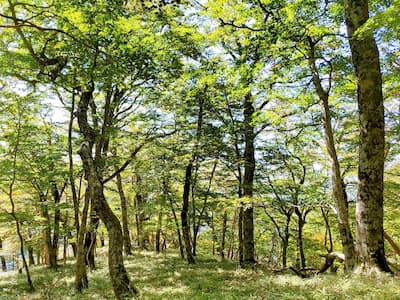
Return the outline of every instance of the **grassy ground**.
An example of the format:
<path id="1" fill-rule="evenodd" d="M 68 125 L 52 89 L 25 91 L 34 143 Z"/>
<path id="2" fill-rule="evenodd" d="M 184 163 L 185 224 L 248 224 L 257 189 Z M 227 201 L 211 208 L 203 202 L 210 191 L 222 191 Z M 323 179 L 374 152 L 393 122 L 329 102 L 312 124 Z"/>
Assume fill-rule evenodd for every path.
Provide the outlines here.
<path id="1" fill-rule="evenodd" d="M 342 275 L 322 275 L 307 279 L 302 279 L 293 274 L 276 275 L 262 269 L 252 270 L 246 270 L 238 269 L 235 262 L 219 262 L 213 259 L 199 259 L 196 265 L 188 265 L 174 254 L 158 255 L 148 252 L 133 255 L 126 260 L 126 266 L 135 285 L 141 292 L 140 299 L 219 299 L 223 300 L 234 299 L 372 299 L 400 299 L 400 278 L 382 274 L 377 274 L 369 276 L 353 275 L 349 278 Z M 12 272 L 0 273 L 0 300 L 11 299 L 98 299 L 114 299 L 106 268 L 106 259 L 101 257 L 98 261 L 98 270 L 89 274 L 90 287 L 81 294 L 77 294 L 74 288 L 73 263 L 61 267 L 56 273 L 44 267 L 32 267 L 32 276 L 37 292 L 29 294 L 25 291 L 26 285 L 25 275 Z"/>

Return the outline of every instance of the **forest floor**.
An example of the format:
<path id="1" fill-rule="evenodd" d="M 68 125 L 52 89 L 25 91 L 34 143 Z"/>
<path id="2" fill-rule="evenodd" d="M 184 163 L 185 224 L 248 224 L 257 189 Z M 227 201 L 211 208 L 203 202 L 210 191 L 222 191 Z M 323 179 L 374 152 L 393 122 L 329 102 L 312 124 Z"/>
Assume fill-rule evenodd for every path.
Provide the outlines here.
<path id="1" fill-rule="evenodd" d="M 152 252 L 140 252 L 126 259 L 126 265 L 132 280 L 141 293 L 139 299 L 219 299 L 223 300 L 234 299 L 358 299 L 400 299 L 400 278 L 384 274 L 373 274 L 369 276 L 353 274 L 350 278 L 342 274 L 324 274 L 305 279 L 293 274 L 275 274 L 261 267 L 254 270 L 246 270 L 238 268 L 237 263 L 230 261 L 221 262 L 215 259 L 198 258 L 196 265 L 188 265 L 173 253 L 163 254 L 158 255 Z M 0 273 L 0 300 L 17 299 L 49 299 L 53 300 L 58 299 L 114 299 L 112 290 L 108 275 L 106 258 L 99 256 L 98 261 L 98 270 L 89 273 L 89 281 L 90 287 L 81 294 L 77 293 L 74 288 L 74 265 L 72 261 L 60 266 L 59 271 L 53 271 L 41 266 L 31 268 L 32 278 L 37 291 L 33 293 L 26 292 L 26 276 L 13 271 L 5 273 Z"/>

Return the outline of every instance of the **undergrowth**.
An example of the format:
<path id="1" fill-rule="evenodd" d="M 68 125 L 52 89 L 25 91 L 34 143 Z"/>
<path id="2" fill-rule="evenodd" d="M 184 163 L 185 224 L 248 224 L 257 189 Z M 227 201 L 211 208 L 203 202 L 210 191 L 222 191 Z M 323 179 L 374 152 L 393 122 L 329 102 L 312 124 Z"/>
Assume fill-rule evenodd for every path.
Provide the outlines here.
<path id="1" fill-rule="evenodd" d="M 141 293 L 138 299 L 214 299 L 218 300 L 241 299 L 366 299 L 400 299 L 400 278 L 384 274 L 377 274 L 370 276 L 355 274 L 348 276 L 341 274 L 325 274 L 306 279 L 301 278 L 293 274 L 275 274 L 265 269 L 247 270 L 238 268 L 237 263 L 230 261 L 221 262 L 211 258 L 198 258 L 196 265 L 189 265 L 172 253 L 157 255 L 151 252 L 142 252 L 126 258 L 126 266 L 133 282 Z M 17 299 L 63 300 L 68 299 L 114 299 L 112 288 L 108 277 L 106 257 L 99 257 L 97 261 L 97 270 L 89 273 L 89 287 L 81 295 L 74 290 L 74 265 L 72 261 L 60 266 L 57 272 L 44 267 L 32 267 L 32 276 L 36 290 L 33 294 L 27 292 L 25 275 L 14 272 L 0 273 L 0 300 Z"/>

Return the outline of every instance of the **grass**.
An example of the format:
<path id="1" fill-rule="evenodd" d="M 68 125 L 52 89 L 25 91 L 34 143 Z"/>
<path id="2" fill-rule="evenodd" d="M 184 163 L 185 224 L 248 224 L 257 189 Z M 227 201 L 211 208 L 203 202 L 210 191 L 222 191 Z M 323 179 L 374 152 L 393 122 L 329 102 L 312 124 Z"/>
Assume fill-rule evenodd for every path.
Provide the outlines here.
<path id="1" fill-rule="evenodd" d="M 400 278 L 384 274 L 374 274 L 370 276 L 353 274 L 350 278 L 341 274 L 336 275 L 328 274 L 304 279 L 292 274 L 274 274 L 265 269 L 249 270 L 239 269 L 236 263 L 231 261 L 220 262 L 211 258 L 199 258 L 196 265 L 188 265 L 173 253 L 157 255 L 151 252 L 142 252 L 126 259 L 126 265 L 132 280 L 141 292 L 140 299 L 186 299 L 195 300 L 218 299 L 224 300 L 237 299 L 353 299 L 400 299 Z M 0 300 L 17 299 L 63 299 L 114 299 L 113 294 L 106 267 L 107 263 L 105 257 L 98 257 L 98 270 L 89 273 L 89 281 L 90 287 L 81 294 L 77 293 L 74 288 L 74 266 L 72 261 L 63 266 L 56 272 L 40 266 L 32 268 L 32 277 L 37 291 L 33 293 L 27 293 L 25 275 L 14 272 L 0 273 Z"/>

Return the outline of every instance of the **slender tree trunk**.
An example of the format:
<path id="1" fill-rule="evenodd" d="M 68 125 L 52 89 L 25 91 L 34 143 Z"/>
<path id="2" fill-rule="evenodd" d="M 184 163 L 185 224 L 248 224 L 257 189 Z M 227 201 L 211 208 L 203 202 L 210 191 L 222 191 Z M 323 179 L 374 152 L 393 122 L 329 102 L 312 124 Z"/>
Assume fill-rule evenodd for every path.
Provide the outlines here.
<path id="1" fill-rule="evenodd" d="M 84 246 L 85 264 L 88 266 L 90 271 L 92 271 L 96 269 L 95 258 L 95 252 L 97 236 L 97 230 L 99 223 L 99 218 L 93 208 L 90 214 L 90 219 L 89 228 L 86 230 L 86 234 L 84 242 Z"/>
<path id="2" fill-rule="evenodd" d="M 244 163 L 244 169 L 245 169 L 243 181 L 243 196 L 249 199 L 250 202 L 245 205 L 243 209 L 243 217 L 242 221 L 243 233 L 243 259 L 245 264 L 249 264 L 251 265 L 255 263 L 254 248 L 254 230 L 253 209 L 253 205 L 251 202 L 253 195 L 253 185 L 255 169 L 255 162 L 254 143 L 255 137 L 253 121 L 253 115 L 255 111 L 251 95 L 249 94 L 245 96 L 244 109 L 245 140 Z"/>
<path id="3" fill-rule="evenodd" d="M 191 241 L 190 234 L 190 229 L 188 219 L 189 201 L 190 187 L 191 183 L 192 165 L 192 161 L 190 161 L 186 168 L 185 177 L 184 189 L 183 194 L 183 204 L 181 212 L 181 219 L 183 235 L 183 239 L 185 246 L 187 262 L 190 264 L 196 263 L 195 262 L 192 251 Z"/>
<path id="4" fill-rule="evenodd" d="M 14 198 L 14 186 L 16 182 L 17 178 L 16 170 L 17 166 L 17 157 L 19 149 L 21 134 L 21 114 L 20 107 L 18 104 L 18 118 L 17 137 L 12 154 L 12 177 L 11 181 L 9 185 L 8 195 L 9 201 L 11 205 L 11 211 L 10 216 L 14 219 L 16 227 L 17 234 L 19 239 L 20 247 L 20 254 L 22 258 L 23 262 L 23 266 L 26 272 L 26 275 L 29 291 L 35 291 L 33 283 L 31 279 L 29 268 L 25 256 L 25 252 L 24 239 L 21 232 L 21 225 L 16 213 L 16 210 Z"/>
<path id="5" fill-rule="evenodd" d="M 145 241 L 145 234 L 143 228 L 144 224 L 144 213 L 143 211 L 144 201 L 142 193 L 139 191 L 141 182 L 141 177 L 137 174 L 136 179 L 137 189 L 135 197 L 136 214 L 135 215 L 137 234 L 137 244 L 142 251 L 146 248 Z"/>
<path id="6" fill-rule="evenodd" d="M 59 204 L 61 199 L 61 195 L 57 187 L 57 186 L 56 182 L 52 181 L 51 183 L 54 202 L 55 205 L 54 222 L 53 238 L 52 242 L 50 256 L 50 264 L 56 268 L 57 268 L 58 248 L 59 248 L 60 226 L 61 213 L 59 208 L 58 205 Z"/>
<path id="7" fill-rule="evenodd" d="M 220 256 L 222 260 L 225 259 L 225 242 L 226 238 L 227 220 L 227 212 L 228 211 L 224 210 L 222 222 L 221 238 L 220 245 Z"/>
<path id="8" fill-rule="evenodd" d="M 325 208 L 321 207 L 321 210 L 323 218 L 325 223 L 326 231 L 325 230 L 324 244 L 329 254 L 330 253 L 333 251 L 333 242 L 331 229 L 330 227 L 328 213 L 323 209 Z M 328 248 L 327 243 L 329 240 L 329 246 Z"/>
<path id="9" fill-rule="evenodd" d="M 216 247 L 215 247 L 217 239 L 216 236 L 215 228 L 214 223 L 214 213 L 212 210 L 211 215 L 211 222 L 210 226 L 211 228 L 212 244 L 212 255 L 214 256 L 216 251 L 215 250 Z"/>
<path id="10" fill-rule="evenodd" d="M 79 231 L 79 198 L 77 194 L 75 183 L 74 169 L 73 156 L 72 135 L 75 110 L 75 90 L 72 95 L 72 99 L 70 116 L 68 130 L 68 147 L 69 169 L 69 180 L 70 184 L 74 210 L 74 222 L 76 233 L 75 232 L 76 241 Z"/>
<path id="11" fill-rule="evenodd" d="M 239 208 L 238 223 L 238 257 L 239 263 L 241 267 L 244 267 L 244 258 L 243 247 L 244 249 L 243 242 L 243 204 L 242 202 Z"/>
<path id="12" fill-rule="evenodd" d="M 331 116 L 328 99 L 329 99 L 329 93 L 323 88 L 316 64 L 315 51 L 315 44 L 309 37 L 309 44 L 310 48 L 309 55 L 309 63 L 313 76 L 313 80 L 320 102 L 322 110 L 322 117 L 325 135 L 325 142 L 331 162 L 331 176 L 333 192 L 337 214 L 338 225 L 343 251 L 346 258 L 344 263 L 346 272 L 350 271 L 354 268 L 355 262 L 355 250 L 353 238 L 349 222 L 347 197 L 340 171 L 340 165 L 336 150 L 334 136 L 331 121 Z"/>
<path id="13" fill-rule="evenodd" d="M 182 240 L 182 237 L 180 229 L 178 220 L 174 206 L 174 204 L 173 199 L 169 196 L 168 187 L 166 180 L 163 180 L 163 192 L 165 197 L 168 197 L 171 209 L 173 215 L 176 228 L 177 232 L 179 246 L 180 254 L 181 258 L 183 259 L 185 258 L 184 253 L 184 248 Z"/>
<path id="14" fill-rule="evenodd" d="M 156 252 L 159 253 L 161 249 L 161 240 L 162 222 L 162 212 L 159 212 L 158 217 L 157 229 L 156 234 Z"/>
<path id="15" fill-rule="evenodd" d="M 42 215 L 45 220 L 46 224 L 43 234 L 44 234 L 45 244 L 44 251 L 45 259 L 45 263 L 51 267 L 49 268 L 56 268 L 57 266 L 56 261 L 54 258 L 54 253 L 52 245 L 51 230 L 51 223 L 50 216 L 48 211 L 46 195 L 44 195 L 40 190 L 39 192 L 39 196 L 41 204 Z"/>
<path id="16" fill-rule="evenodd" d="M 88 185 L 85 194 L 84 206 L 82 212 L 82 217 L 77 238 L 77 248 L 76 259 L 75 282 L 75 286 L 78 292 L 82 292 L 82 290 L 88 287 L 88 281 L 86 268 L 84 247 L 84 243 L 86 231 L 87 220 L 90 201 L 90 188 Z"/>
<path id="17" fill-rule="evenodd" d="M 190 179 L 190 183 L 191 196 L 192 220 L 192 229 L 193 233 L 191 242 L 192 250 L 192 254 L 195 258 L 197 255 L 197 236 L 201 221 L 201 216 L 198 216 L 198 220 L 196 222 L 196 203 L 195 190 L 196 180 L 198 168 L 195 168 L 195 175 L 193 179 Z M 190 229 L 190 225 L 189 223 L 189 227 Z"/>
<path id="18" fill-rule="evenodd" d="M 303 239 L 303 230 L 305 222 L 304 222 L 302 218 L 298 216 L 298 234 L 297 239 L 299 254 L 300 258 L 301 268 L 306 268 L 306 260 L 304 252 Z"/>
<path id="19" fill-rule="evenodd" d="M 127 201 L 123 188 L 121 175 L 119 173 L 116 177 L 117 181 L 117 186 L 120 198 L 121 205 L 122 223 L 123 234 L 124 246 L 124 250 L 126 255 L 132 255 L 132 249 L 130 237 L 128 218 L 128 208 Z"/>
<path id="20" fill-rule="evenodd" d="M 229 259 L 233 259 L 234 252 L 235 236 L 235 231 L 237 219 L 237 212 L 235 209 L 235 211 L 232 222 L 231 226 L 230 237 L 228 252 L 227 256 Z"/>
<path id="21" fill-rule="evenodd" d="M 385 129 L 382 87 L 382 77 L 380 68 L 379 53 L 372 31 L 361 34 L 356 34 L 357 30 L 369 19 L 368 0 L 344 0 L 344 13 L 352 56 L 352 60 L 357 80 L 357 88 L 360 132 L 358 177 L 359 181 L 356 209 L 357 232 L 356 242 L 358 258 L 366 270 L 377 265 L 382 271 L 391 272 L 385 257 L 383 231 L 383 177 L 384 165 Z"/>

